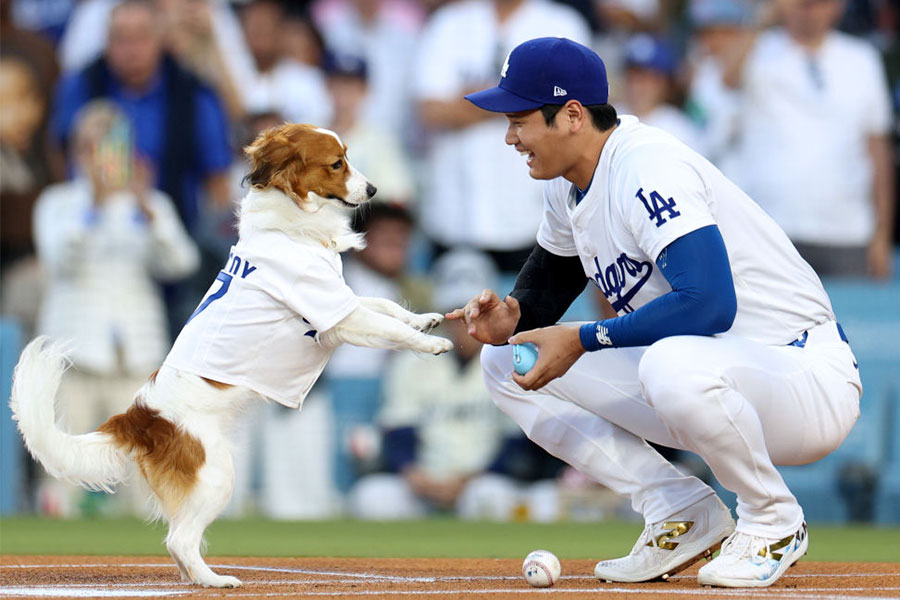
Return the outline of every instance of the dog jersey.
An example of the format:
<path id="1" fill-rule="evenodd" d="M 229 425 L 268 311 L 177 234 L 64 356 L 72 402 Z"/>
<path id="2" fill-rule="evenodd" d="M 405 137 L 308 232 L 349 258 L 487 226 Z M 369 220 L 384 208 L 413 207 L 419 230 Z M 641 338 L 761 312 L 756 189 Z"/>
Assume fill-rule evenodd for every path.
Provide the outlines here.
<path id="1" fill-rule="evenodd" d="M 255 231 L 251 237 L 241 239 L 231 250 L 227 262 L 177 338 L 165 362 L 169 366 L 220 382 L 246 387 L 289 407 L 299 407 L 324 368 L 333 350 L 318 344 L 318 333 L 330 329 L 359 306 L 358 299 L 343 279 L 340 254 L 315 242 L 300 243 L 277 231 Z"/>
<path id="2" fill-rule="evenodd" d="M 730 332 L 762 343 L 786 344 L 817 324 L 834 319 L 830 302 L 814 270 L 801 258 L 785 234 L 767 214 L 707 160 L 664 131 L 640 123 L 635 116 L 623 116 L 603 148 L 591 184 L 579 202 L 576 187 L 561 177 L 546 183 L 544 216 L 536 239 L 543 248 L 560 256 L 579 256 L 586 275 L 597 285 L 619 315 L 629 313 L 672 289 L 655 263 L 667 246 L 681 236 L 709 225 L 718 225 L 728 253 L 737 300 L 737 313 Z"/>

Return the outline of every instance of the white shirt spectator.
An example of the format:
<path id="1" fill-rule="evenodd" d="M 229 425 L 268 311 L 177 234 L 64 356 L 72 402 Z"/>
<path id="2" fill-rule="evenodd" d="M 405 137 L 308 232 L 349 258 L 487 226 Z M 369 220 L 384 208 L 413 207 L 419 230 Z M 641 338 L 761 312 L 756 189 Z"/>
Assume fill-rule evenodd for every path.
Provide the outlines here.
<path id="1" fill-rule="evenodd" d="M 284 58 L 273 68 L 267 72 L 256 71 L 248 84 L 241 87 L 246 110 L 251 113 L 275 111 L 291 122 L 321 125 L 330 121 L 332 113 L 332 106 L 323 75 L 318 69 L 289 58 Z"/>
<path id="2" fill-rule="evenodd" d="M 736 169 L 735 148 L 737 142 L 740 107 L 740 97 L 738 92 L 724 85 L 721 64 L 712 57 L 707 56 L 700 59 L 695 66 L 688 93 L 690 107 L 697 113 L 705 156 L 729 177 L 733 176 Z M 654 123 L 647 123 L 658 126 Z"/>
<path id="3" fill-rule="evenodd" d="M 542 203 L 541 183 L 530 178 L 523 160 L 515 150 L 504 143 L 507 120 L 502 115 L 461 129 L 435 131 L 427 160 L 420 225 L 432 239 L 446 246 L 467 245 L 490 250 L 516 250 L 531 246 L 541 217 Z M 445 5 L 436 11 L 423 32 L 415 75 L 414 94 L 418 100 L 453 100 L 477 87 L 496 82 L 506 56 L 518 44 L 532 38 L 547 36 L 566 37 L 584 44 L 590 44 L 590 31 L 585 21 L 574 9 L 545 0 L 527 0 L 502 24 L 498 23 L 495 5 L 489 0 L 462 0 Z"/>
<path id="4" fill-rule="evenodd" d="M 411 104 L 410 75 L 418 37 L 424 20 L 424 12 L 418 3 L 405 0 L 376 0 L 376 13 L 371 23 L 366 22 L 354 0 L 320 0 L 312 4 L 312 15 L 324 38 L 327 47 L 348 54 L 364 57 L 368 66 L 368 97 L 363 116 L 364 120 L 380 124 L 383 129 L 393 132 L 402 141 L 407 141 L 412 133 L 410 118 Z"/>
<path id="5" fill-rule="evenodd" d="M 741 86 L 745 95 L 742 112 L 739 183 L 781 226 L 793 241 L 834 246 L 868 245 L 874 230 L 875 220 L 872 199 L 873 169 L 867 149 L 867 136 L 884 134 L 890 129 L 891 115 L 886 78 L 877 53 L 868 43 L 839 32 L 830 32 L 817 53 L 811 55 L 781 30 L 772 30 L 762 34 L 748 56 L 743 70 Z"/>
<path id="6" fill-rule="evenodd" d="M 199 262 L 198 251 L 184 229 L 169 198 L 157 191 L 148 191 L 148 202 L 154 218 L 148 223 L 139 210 L 135 197 L 127 192 L 112 193 L 100 207 L 94 207 L 92 188 L 86 180 L 78 179 L 49 187 L 40 196 L 35 211 L 35 235 L 39 258 L 47 271 L 49 282 L 38 325 L 38 332 L 59 339 L 71 339 L 74 343 L 71 359 L 76 366 L 95 374 L 111 374 L 119 371 L 119 351 L 126 373 L 147 375 L 158 367 L 170 347 L 165 308 L 155 279 L 172 279 L 184 276 L 195 270 Z"/>

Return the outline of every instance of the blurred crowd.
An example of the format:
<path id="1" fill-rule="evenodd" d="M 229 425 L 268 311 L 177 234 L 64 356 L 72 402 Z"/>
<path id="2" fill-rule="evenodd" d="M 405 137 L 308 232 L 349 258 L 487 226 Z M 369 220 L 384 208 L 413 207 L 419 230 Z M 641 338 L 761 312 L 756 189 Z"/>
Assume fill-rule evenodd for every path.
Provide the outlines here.
<path id="1" fill-rule="evenodd" d="M 503 143 L 506 119 L 471 106 L 461 96 L 496 83 L 509 50 L 528 38 L 562 35 L 594 48 L 607 63 L 613 106 L 668 131 L 715 163 L 768 211 L 822 277 L 890 279 L 896 274 L 900 121 L 900 6 L 888 0 L 0 0 L 0 313 L 30 336 L 42 333 L 72 341 L 72 365 L 59 392 L 60 409 L 72 432 L 88 431 L 130 404 L 133 393 L 163 359 L 172 340 L 205 293 L 236 239 L 233 214 L 244 193 L 246 165 L 241 149 L 265 128 L 286 121 L 314 123 L 340 133 L 352 162 L 380 189 L 371 206 L 357 214 L 355 227 L 367 233 L 368 248 L 344 258 L 345 277 L 357 294 L 389 297 L 417 310 L 450 310 L 487 286 L 506 293 L 533 245 L 542 209 L 541 183 L 529 178 L 522 158 Z M 600 516 L 622 510 L 614 499 L 530 443 L 491 403 L 481 380 L 477 345 L 453 322 L 439 332 L 455 341 L 456 350 L 439 358 L 348 347 L 339 348 L 300 415 L 277 405 L 258 405 L 237 433 L 237 485 L 229 514 L 318 519 L 347 513 L 363 518 L 405 518 L 445 511 L 469 518 L 548 520 Z M 111 501 L 31 473 L 21 508 L 57 516 L 141 511 L 141 492 L 127 491 Z M 589 320 L 600 314 L 588 291 L 579 316 Z"/>

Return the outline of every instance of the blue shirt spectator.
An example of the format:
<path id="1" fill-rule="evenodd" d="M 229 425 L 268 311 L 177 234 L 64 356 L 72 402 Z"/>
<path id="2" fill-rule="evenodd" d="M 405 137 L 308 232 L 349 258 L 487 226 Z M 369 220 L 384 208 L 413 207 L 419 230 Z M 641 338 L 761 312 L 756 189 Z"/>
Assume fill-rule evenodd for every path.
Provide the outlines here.
<path id="1" fill-rule="evenodd" d="M 200 214 L 200 197 L 204 185 L 214 203 L 227 203 L 227 171 L 231 163 L 227 118 L 222 104 L 213 91 L 164 53 L 161 35 L 151 4 L 132 0 L 118 6 L 111 15 L 108 47 L 105 55 L 87 67 L 64 78 L 58 85 L 51 122 L 51 131 L 57 141 L 65 146 L 78 110 L 93 98 L 103 97 L 114 101 L 133 122 L 137 151 L 151 164 L 155 174 L 154 184 L 173 198 L 183 221 L 189 229 L 194 229 Z"/>

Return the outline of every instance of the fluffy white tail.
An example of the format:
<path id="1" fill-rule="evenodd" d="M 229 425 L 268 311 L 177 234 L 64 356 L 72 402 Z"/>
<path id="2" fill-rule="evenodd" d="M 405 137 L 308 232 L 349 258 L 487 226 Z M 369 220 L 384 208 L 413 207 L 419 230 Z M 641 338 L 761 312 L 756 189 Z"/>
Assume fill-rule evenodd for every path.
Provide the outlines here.
<path id="1" fill-rule="evenodd" d="M 55 415 L 55 397 L 62 376 L 69 364 L 61 344 L 48 342 L 47 336 L 41 336 L 29 343 L 24 350 L 15 369 L 10 402 L 12 413 L 29 451 L 52 476 L 95 490 L 113 492 L 113 486 L 124 479 L 127 473 L 125 453 L 120 450 L 110 434 L 98 432 L 72 436 L 57 426 Z"/>

